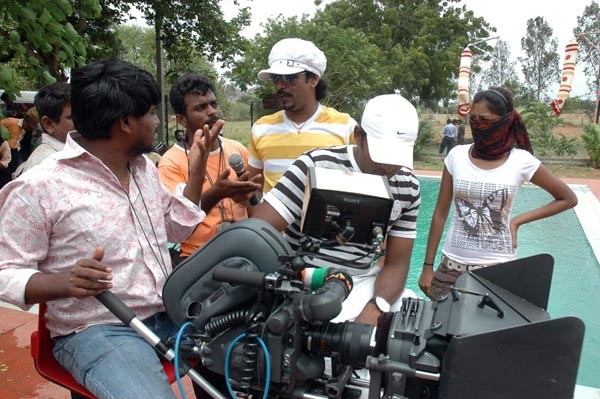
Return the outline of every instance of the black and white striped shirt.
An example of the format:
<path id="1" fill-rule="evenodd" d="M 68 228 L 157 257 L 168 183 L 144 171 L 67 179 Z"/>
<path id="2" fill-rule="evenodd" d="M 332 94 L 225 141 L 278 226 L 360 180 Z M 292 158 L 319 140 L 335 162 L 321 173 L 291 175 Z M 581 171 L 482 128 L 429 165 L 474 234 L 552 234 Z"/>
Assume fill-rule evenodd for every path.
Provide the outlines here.
<path id="1" fill-rule="evenodd" d="M 292 248 L 297 249 L 299 245 L 298 240 L 302 236 L 300 227 L 304 197 L 310 167 L 318 167 L 356 172 L 361 172 L 353 154 L 353 146 L 337 146 L 339 147 L 319 148 L 308 151 L 299 157 L 285 173 L 273 189 L 263 198 L 288 222 L 288 226 L 285 230 L 285 236 Z M 388 236 L 414 239 L 416 235 L 416 225 L 419 206 L 421 201 L 419 180 L 414 176 L 411 170 L 403 167 L 395 175 L 388 179 L 394 203 L 388 224 L 387 232 Z M 353 251 L 357 256 L 366 253 L 352 246 Z M 347 256 L 348 247 L 340 248 L 342 252 Z"/>

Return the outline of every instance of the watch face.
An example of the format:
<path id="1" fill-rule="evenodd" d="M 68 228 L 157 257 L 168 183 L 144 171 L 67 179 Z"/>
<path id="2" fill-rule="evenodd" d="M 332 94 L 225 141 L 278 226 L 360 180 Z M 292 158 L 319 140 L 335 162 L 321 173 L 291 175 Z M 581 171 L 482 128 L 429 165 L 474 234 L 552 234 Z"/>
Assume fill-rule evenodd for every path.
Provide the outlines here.
<path id="1" fill-rule="evenodd" d="M 376 297 L 375 300 L 376 305 L 379 309 L 380 310 L 385 313 L 389 312 L 391 307 L 389 303 L 382 297 Z"/>

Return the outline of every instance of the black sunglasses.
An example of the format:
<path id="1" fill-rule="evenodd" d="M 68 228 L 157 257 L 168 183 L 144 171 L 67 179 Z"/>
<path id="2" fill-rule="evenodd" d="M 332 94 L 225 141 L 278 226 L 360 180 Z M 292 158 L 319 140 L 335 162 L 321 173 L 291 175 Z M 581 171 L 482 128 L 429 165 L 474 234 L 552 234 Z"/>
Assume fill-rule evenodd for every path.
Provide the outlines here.
<path id="1" fill-rule="evenodd" d="M 281 83 L 283 84 L 290 85 L 294 85 L 297 81 L 300 75 L 306 72 L 298 72 L 300 73 L 285 75 L 281 75 L 271 74 L 271 81 L 276 85 Z"/>

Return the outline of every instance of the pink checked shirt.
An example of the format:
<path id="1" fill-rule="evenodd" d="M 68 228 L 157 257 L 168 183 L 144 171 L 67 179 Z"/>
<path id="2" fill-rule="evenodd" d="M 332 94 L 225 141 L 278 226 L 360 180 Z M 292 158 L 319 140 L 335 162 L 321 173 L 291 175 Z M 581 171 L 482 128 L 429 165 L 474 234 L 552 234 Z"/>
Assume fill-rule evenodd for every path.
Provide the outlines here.
<path id="1" fill-rule="evenodd" d="M 171 194 L 161 185 L 156 167 L 142 155 L 130 164 L 132 172 L 128 196 L 115 176 L 101 161 L 86 151 L 69 136 L 65 148 L 5 187 L 0 192 L 0 299 L 27 309 L 24 296 L 26 284 L 32 275 L 41 271 L 47 273 L 68 272 L 80 258 L 91 258 L 95 248 L 101 246 L 106 250 L 102 262 L 110 266 L 113 272 L 113 292 L 122 300 L 142 319 L 164 310 L 162 299 L 162 290 L 167 276 L 172 269 L 166 241 L 184 242 L 205 215 L 198 207 L 184 197 Z M 120 322 L 97 299 L 91 297 L 84 299 L 67 298 L 48 302 L 47 324 L 53 336 L 69 334 L 95 324 Z"/>

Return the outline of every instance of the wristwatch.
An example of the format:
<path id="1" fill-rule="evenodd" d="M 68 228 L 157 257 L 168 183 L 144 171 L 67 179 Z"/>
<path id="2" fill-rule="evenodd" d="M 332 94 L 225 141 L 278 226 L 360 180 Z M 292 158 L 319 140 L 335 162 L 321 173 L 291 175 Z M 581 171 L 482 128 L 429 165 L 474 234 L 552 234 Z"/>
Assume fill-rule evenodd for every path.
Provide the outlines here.
<path id="1" fill-rule="evenodd" d="M 390 312 L 391 308 L 391 306 L 389 302 L 384 298 L 379 296 L 375 296 L 370 299 L 367 303 L 371 304 L 375 304 L 375 305 L 378 309 L 380 312 L 385 313 Z"/>

